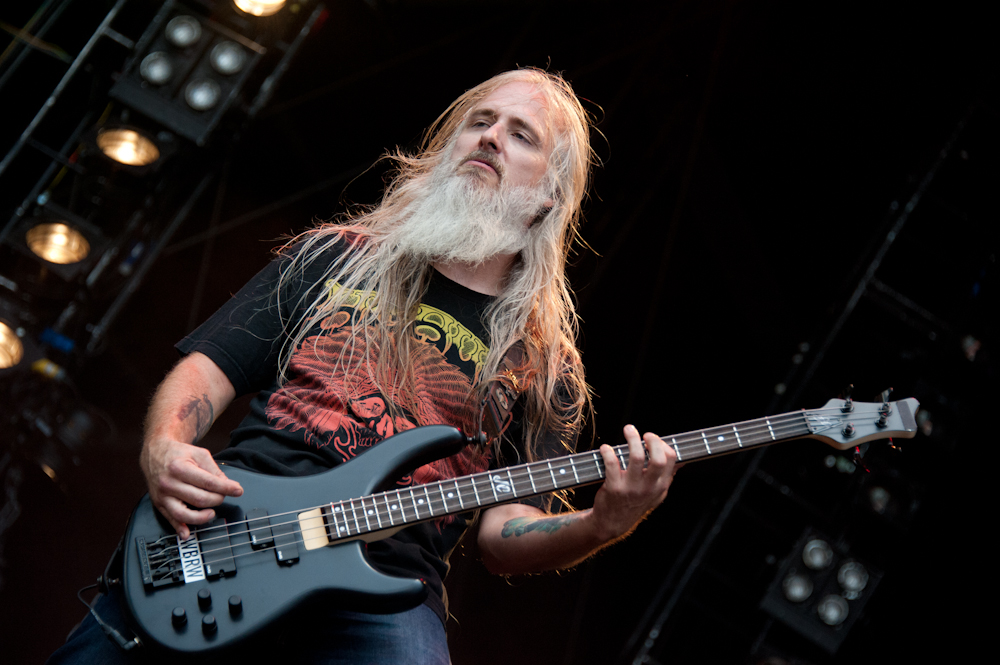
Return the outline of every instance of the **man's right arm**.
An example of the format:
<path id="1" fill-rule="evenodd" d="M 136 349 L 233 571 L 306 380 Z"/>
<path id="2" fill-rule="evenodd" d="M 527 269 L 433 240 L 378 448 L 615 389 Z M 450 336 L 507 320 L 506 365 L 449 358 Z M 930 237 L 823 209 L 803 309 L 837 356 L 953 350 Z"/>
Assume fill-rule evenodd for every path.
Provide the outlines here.
<path id="1" fill-rule="evenodd" d="M 188 525 L 204 524 L 214 518 L 215 514 L 211 507 L 221 504 L 225 496 L 241 496 L 243 489 L 224 475 L 207 450 L 194 444 L 202 438 L 218 416 L 231 402 L 235 396 L 233 385 L 223 371 L 208 356 L 195 352 L 182 359 L 167 376 L 157 389 L 147 414 L 143 447 L 140 462 L 153 504 L 170 523 L 183 540 L 190 534 Z"/>

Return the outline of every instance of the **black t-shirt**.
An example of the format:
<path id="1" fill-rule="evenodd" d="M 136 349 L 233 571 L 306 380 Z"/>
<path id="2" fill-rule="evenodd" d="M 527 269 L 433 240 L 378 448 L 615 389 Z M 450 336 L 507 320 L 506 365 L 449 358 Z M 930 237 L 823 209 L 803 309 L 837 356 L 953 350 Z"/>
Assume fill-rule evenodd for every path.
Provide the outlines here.
<path id="1" fill-rule="evenodd" d="M 331 371 L 347 345 L 347 361 L 364 352 L 362 334 L 355 335 L 356 311 L 368 305 L 353 296 L 348 307 L 313 323 L 303 343 L 293 352 L 284 386 L 278 383 L 278 366 L 282 343 L 287 337 L 283 324 L 300 320 L 302 307 L 325 289 L 337 289 L 339 285 L 322 282 L 322 275 L 330 260 L 317 260 L 293 283 L 276 293 L 280 271 L 289 259 L 281 257 L 269 264 L 204 324 L 176 345 L 182 353 L 200 352 L 212 359 L 229 378 L 238 396 L 257 391 L 247 416 L 231 435 L 231 446 L 216 456 L 222 462 L 265 473 L 290 476 L 310 475 L 342 464 L 391 435 L 418 425 L 449 424 L 466 430 L 470 417 L 470 393 L 480 376 L 489 348 L 482 315 L 493 299 L 468 289 L 435 272 L 411 330 L 419 343 L 411 345 L 418 406 L 416 414 L 387 408 L 386 396 L 374 388 L 365 371 L 345 373 Z M 449 568 L 448 557 L 472 522 L 472 512 L 411 526 L 386 539 L 368 544 L 368 559 L 384 573 L 425 579 L 431 589 L 427 602 L 445 622 L 447 612 L 443 580 Z M 422 466 L 396 484 L 403 487 L 482 472 L 494 464 L 492 456 L 467 448 L 456 455 Z M 507 432 L 512 441 L 522 441 L 519 426 Z"/>

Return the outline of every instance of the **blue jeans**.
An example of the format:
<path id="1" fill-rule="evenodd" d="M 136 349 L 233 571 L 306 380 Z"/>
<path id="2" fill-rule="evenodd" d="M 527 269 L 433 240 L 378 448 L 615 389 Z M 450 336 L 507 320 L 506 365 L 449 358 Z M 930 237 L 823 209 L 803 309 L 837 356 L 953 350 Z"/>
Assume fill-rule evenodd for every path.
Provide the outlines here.
<path id="1" fill-rule="evenodd" d="M 385 665 L 389 664 L 424 665 L 450 665 L 445 629 L 436 613 L 424 604 L 403 613 L 381 615 L 333 610 L 314 611 L 290 628 L 273 634 L 265 641 L 257 641 L 244 653 L 210 657 L 212 664 L 234 663 L 259 662 L 285 662 L 306 665 Z M 90 613 L 72 633 L 66 643 L 49 658 L 48 665 L 139 665 L 159 662 L 154 654 L 141 647 L 125 653 L 106 636 Z M 133 634 L 127 627 L 117 597 L 101 596 L 94 607 L 102 619 L 129 639 Z M 189 663 L 191 659 L 180 657 L 171 661 Z"/>

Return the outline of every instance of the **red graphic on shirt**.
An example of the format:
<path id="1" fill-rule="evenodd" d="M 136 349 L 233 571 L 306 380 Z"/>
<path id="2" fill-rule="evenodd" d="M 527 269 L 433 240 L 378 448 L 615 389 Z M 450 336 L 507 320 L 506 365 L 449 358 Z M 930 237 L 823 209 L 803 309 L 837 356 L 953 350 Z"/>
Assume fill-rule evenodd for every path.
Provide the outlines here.
<path id="1" fill-rule="evenodd" d="M 405 413 L 393 417 L 387 406 L 385 396 L 377 390 L 366 371 L 339 371 L 331 377 L 331 367 L 357 368 L 359 359 L 364 358 L 366 347 L 364 336 L 355 334 L 352 326 L 335 326 L 324 335 L 307 338 L 291 358 L 288 372 L 294 378 L 270 398 L 266 410 L 267 417 L 276 427 L 296 432 L 301 430 L 307 446 L 318 448 L 331 448 L 342 462 L 346 462 L 383 439 L 421 424 L 445 424 L 462 428 L 472 421 L 469 397 L 471 386 L 469 378 L 447 360 L 440 350 L 428 343 L 412 344 L 411 356 L 414 367 L 414 386 L 417 399 L 415 414 Z M 458 454 L 420 467 L 411 476 L 400 480 L 399 485 L 424 484 L 487 470 L 487 460 L 467 449 Z M 379 346 L 370 347 L 370 363 L 378 363 Z M 391 393 L 388 399 L 396 399 L 395 382 L 390 378 L 386 384 Z"/>

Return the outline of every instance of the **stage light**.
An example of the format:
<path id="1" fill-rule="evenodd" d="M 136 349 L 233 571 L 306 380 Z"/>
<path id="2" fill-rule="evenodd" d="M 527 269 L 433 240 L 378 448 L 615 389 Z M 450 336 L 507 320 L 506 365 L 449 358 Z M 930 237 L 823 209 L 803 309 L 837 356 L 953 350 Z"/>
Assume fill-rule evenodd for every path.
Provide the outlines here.
<path id="1" fill-rule="evenodd" d="M 223 41 L 215 46 L 212 50 L 210 60 L 212 67 L 221 74 L 229 76 L 236 73 L 243 69 L 248 58 L 245 49 L 233 41 Z"/>
<path id="2" fill-rule="evenodd" d="M 186 86 L 184 96 L 186 101 L 191 108 L 198 111 L 204 111 L 212 108 L 218 104 L 221 94 L 221 90 L 218 84 L 214 81 L 202 78 L 193 80 Z"/>
<path id="3" fill-rule="evenodd" d="M 130 166 L 146 166 L 160 158 L 160 151 L 154 141 L 135 130 L 123 128 L 103 129 L 97 135 L 96 142 L 101 151 L 109 158 L 119 163 Z"/>
<path id="4" fill-rule="evenodd" d="M 168 55 L 160 50 L 149 54 L 142 61 L 140 65 L 140 73 L 144 80 L 153 85 L 159 86 L 169 81 L 173 74 L 173 66 Z"/>
<path id="5" fill-rule="evenodd" d="M 810 578 L 802 574 L 797 573 L 793 573 L 786 576 L 782 583 L 783 592 L 786 598 L 791 602 L 796 603 L 800 603 L 809 598 L 812 593 L 814 586 Z"/>
<path id="6" fill-rule="evenodd" d="M 255 16 L 269 16 L 275 14 L 286 4 L 286 0 L 234 0 L 234 3 L 237 8 L 245 13 Z"/>
<path id="7" fill-rule="evenodd" d="M 179 48 L 185 48 L 194 44 L 201 38 L 202 30 L 200 22 L 192 16 L 184 15 L 180 15 L 169 21 L 164 32 L 166 38 L 170 43 Z"/>
<path id="8" fill-rule="evenodd" d="M 840 568 L 838 572 L 837 578 L 840 585 L 844 591 L 844 597 L 850 600 L 858 598 L 867 585 L 869 580 L 869 575 L 865 567 L 856 561 L 850 560 L 844 563 Z"/>
<path id="9" fill-rule="evenodd" d="M 39 257 L 52 263 L 63 265 L 76 263 L 87 257 L 90 251 L 90 245 L 86 238 L 83 234 L 64 223 L 41 223 L 28 230 L 25 236 L 25 241 L 30 250 Z"/>
<path id="10" fill-rule="evenodd" d="M 843 623 L 847 619 L 849 612 L 849 606 L 846 600 L 838 595 L 833 594 L 825 596 L 817 605 L 816 610 L 822 622 L 830 626 L 837 626 Z"/>
<path id="11" fill-rule="evenodd" d="M 0 369 L 7 369 L 15 366 L 21 361 L 24 351 L 24 347 L 19 337 L 13 329 L 4 322 L 0 321 Z"/>
<path id="12" fill-rule="evenodd" d="M 802 553 L 802 559 L 806 566 L 813 570 L 822 570 L 830 566 L 834 556 L 834 554 L 828 543 L 824 540 L 820 539 L 812 539 L 805 544 Z"/>

